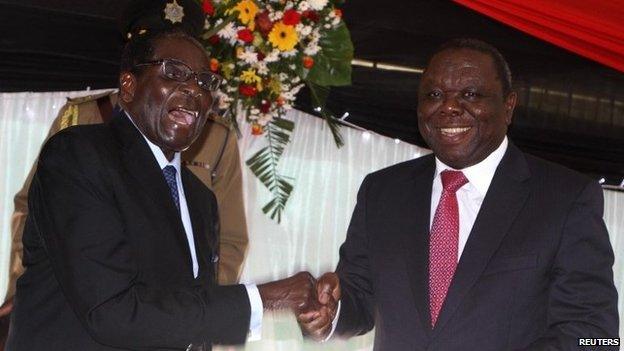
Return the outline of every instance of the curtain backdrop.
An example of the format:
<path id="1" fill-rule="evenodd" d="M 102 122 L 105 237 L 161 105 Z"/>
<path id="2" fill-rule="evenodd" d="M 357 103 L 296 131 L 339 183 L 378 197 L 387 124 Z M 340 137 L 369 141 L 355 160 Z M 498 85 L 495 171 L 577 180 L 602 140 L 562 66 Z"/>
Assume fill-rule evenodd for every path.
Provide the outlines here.
<path id="1" fill-rule="evenodd" d="M 280 224 L 275 223 L 262 213 L 261 208 L 270 198 L 270 194 L 243 164 L 244 193 L 250 238 L 250 245 L 242 276 L 244 282 L 261 282 L 282 278 L 302 270 L 308 270 L 316 276 L 335 267 L 338 259 L 338 248 L 344 239 L 360 182 L 367 173 L 398 162 L 423 155 L 428 151 L 406 143 L 349 128 L 342 128 L 345 146 L 337 150 L 329 131 L 323 121 L 297 111 L 293 111 L 286 117 L 296 122 L 291 144 L 287 148 L 280 165 L 282 173 L 293 178 L 295 187 Z M 10 219 L 13 208 L 13 196 L 21 186 L 37 154 L 57 111 L 68 96 L 84 95 L 88 92 L 57 92 L 53 93 L 0 93 L 0 162 L 5 168 L 0 177 L 0 296 L 4 296 L 4 291 L 7 281 L 10 238 Z M 219 347 L 220 350 L 368 350 L 372 348 L 372 333 L 346 341 L 334 341 L 321 345 L 303 341 L 293 316 L 286 314 L 265 313 L 262 340 L 248 343 L 245 347 L 237 348 Z M 605 217 L 616 256 L 614 271 L 617 289 L 623 291 L 624 255 L 619 255 L 624 249 L 624 193 L 605 191 Z M 242 137 L 239 141 L 243 162 L 264 145 L 264 138 L 252 136 L 247 125 L 242 124 Z M 624 311 L 624 304 L 620 298 L 620 311 Z"/>
<path id="2" fill-rule="evenodd" d="M 624 71 L 624 1 L 620 0 L 607 1 L 563 0 L 553 1 L 531 0 L 453 0 L 458 3 L 536 37 L 621 71 Z"/>

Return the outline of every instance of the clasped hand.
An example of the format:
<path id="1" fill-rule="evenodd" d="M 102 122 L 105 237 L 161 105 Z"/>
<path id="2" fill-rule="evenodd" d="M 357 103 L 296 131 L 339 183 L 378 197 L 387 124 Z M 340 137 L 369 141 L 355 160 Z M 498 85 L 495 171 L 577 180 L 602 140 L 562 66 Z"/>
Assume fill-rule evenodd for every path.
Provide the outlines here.
<path id="1" fill-rule="evenodd" d="M 334 273 L 326 273 L 317 280 L 309 272 L 299 272 L 291 277 L 284 279 L 260 285 L 258 287 L 264 308 L 268 310 L 285 309 L 293 310 L 304 335 L 316 340 L 324 340 L 329 334 L 332 328 L 332 322 L 336 316 L 337 307 L 341 294 L 338 276 Z"/>

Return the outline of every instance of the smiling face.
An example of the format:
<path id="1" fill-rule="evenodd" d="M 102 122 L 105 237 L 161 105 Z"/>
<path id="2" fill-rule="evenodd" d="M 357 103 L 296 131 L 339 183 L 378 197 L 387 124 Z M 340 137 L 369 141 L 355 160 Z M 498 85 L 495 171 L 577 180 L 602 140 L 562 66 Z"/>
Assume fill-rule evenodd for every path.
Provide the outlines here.
<path id="1" fill-rule="evenodd" d="M 432 58 L 422 78 L 418 95 L 418 122 L 420 133 L 438 158 L 444 163 L 456 169 L 462 169 L 473 165 L 483 160 L 499 146 L 503 140 L 511 121 L 517 95 L 513 92 L 503 97 L 502 85 L 494 66 L 492 58 L 486 54 L 472 49 L 448 49 L 437 54 Z"/>
<path id="2" fill-rule="evenodd" d="M 141 67 L 140 73 L 123 72 L 120 76 L 120 97 L 122 106 L 132 117 L 136 125 L 149 140 L 161 148 L 167 158 L 171 160 L 175 152 L 182 151 L 188 148 L 199 135 L 205 123 L 214 101 L 211 93 L 199 87 L 193 76 L 187 82 L 180 82 L 166 78 L 161 73 L 161 65 L 149 65 Z M 209 71 L 209 59 L 204 51 L 195 43 L 188 38 L 171 36 L 156 40 L 152 60 L 173 59 L 183 62 L 196 72 Z"/>

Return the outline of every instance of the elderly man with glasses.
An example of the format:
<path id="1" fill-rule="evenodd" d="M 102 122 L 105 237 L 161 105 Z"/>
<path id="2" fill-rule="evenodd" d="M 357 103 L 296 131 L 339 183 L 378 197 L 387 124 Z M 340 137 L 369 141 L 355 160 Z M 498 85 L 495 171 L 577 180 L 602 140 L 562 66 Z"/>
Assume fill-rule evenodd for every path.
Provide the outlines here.
<path id="1" fill-rule="evenodd" d="M 207 350 L 214 343 L 236 344 L 244 342 L 249 332 L 258 332 L 263 309 L 284 308 L 304 310 L 315 301 L 312 290 L 314 279 L 307 273 L 300 273 L 290 278 L 261 285 L 216 285 L 214 264 L 217 247 L 218 220 L 216 200 L 212 192 L 181 164 L 180 152 L 188 148 L 199 135 L 214 104 L 214 93 L 221 79 L 209 71 L 209 59 L 199 43 L 183 31 L 171 30 L 135 37 L 124 48 L 119 79 L 119 105 L 108 124 L 69 127 L 54 136 L 43 147 L 29 193 L 29 214 L 24 232 L 24 260 L 26 271 L 18 281 L 7 350 L 55 350 L 184 349 Z"/>

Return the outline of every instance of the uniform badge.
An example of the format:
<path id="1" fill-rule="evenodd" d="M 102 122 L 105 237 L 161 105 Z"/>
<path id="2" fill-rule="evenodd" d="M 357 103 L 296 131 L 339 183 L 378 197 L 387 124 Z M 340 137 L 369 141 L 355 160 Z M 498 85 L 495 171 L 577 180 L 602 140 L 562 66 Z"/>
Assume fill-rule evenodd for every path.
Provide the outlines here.
<path id="1" fill-rule="evenodd" d="M 184 16 L 184 11 L 183 7 L 178 4 L 176 0 L 172 0 L 174 1 L 171 3 L 167 3 L 165 8 L 164 11 L 165 15 L 165 19 L 170 21 L 173 24 L 179 22 L 181 23 Z"/>

